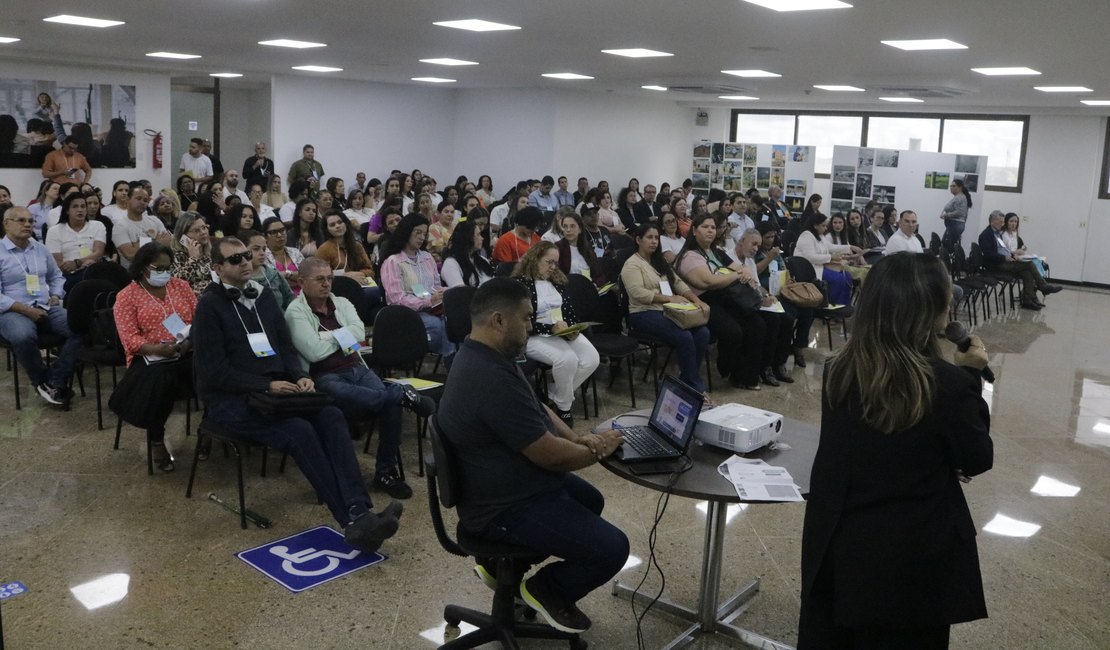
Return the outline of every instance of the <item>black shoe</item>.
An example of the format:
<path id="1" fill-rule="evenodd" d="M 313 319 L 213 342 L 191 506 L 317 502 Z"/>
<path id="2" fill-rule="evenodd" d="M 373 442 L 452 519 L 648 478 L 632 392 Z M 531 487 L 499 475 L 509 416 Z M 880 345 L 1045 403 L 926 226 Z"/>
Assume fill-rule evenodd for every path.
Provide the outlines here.
<path id="1" fill-rule="evenodd" d="M 63 406 L 65 403 L 65 396 L 64 389 L 57 388 L 48 382 L 44 382 L 35 387 L 37 391 L 44 400 L 53 405 Z"/>
<path id="2" fill-rule="evenodd" d="M 395 499 L 407 499 L 411 497 L 413 493 L 411 488 L 400 476 L 399 470 L 396 466 L 385 472 L 380 472 L 373 478 L 373 484 L 376 489 L 383 491 Z"/>
<path id="3" fill-rule="evenodd" d="M 1034 301 L 1021 301 L 1020 307 L 1023 309 L 1038 311 L 1043 308 L 1041 304 Z"/>
<path id="4" fill-rule="evenodd" d="M 368 553 L 375 553 L 381 546 L 385 539 L 392 537 L 398 529 L 401 506 L 397 502 L 393 502 L 380 513 L 365 512 L 346 527 L 344 534 L 344 541 L 351 546 Z M 392 507 L 396 505 L 396 510 Z"/>
<path id="5" fill-rule="evenodd" d="M 793 357 L 795 366 L 799 368 L 806 368 L 806 362 L 802 352 L 796 351 Z"/>
<path id="6" fill-rule="evenodd" d="M 539 589 L 534 579 L 530 578 L 521 582 L 519 591 L 522 598 L 529 606 L 542 615 L 549 625 L 561 631 L 572 633 L 580 633 L 589 629 L 591 625 L 590 618 L 574 605 L 558 609 L 544 603 L 551 603 L 550 597 Z"/>
<path id="7" fill-rule="evenodd" d="M 434 401 L 430 398 L 421 394 L 409 385 L 401 384 L 402 394 L 401 406 L 410 410 L 421 417 L 429 417 L 435 413 L 436 405 Z"/>
<path id="8" fill-rule="evenodd" d="M 1063 287 L 1059 285 L 1046 284 L 1041 290 L 1041 293 L 1045 296 L 1061 291 Z"/>
<path id="9" fill-rule="evenodd" d="M 779 365 L 773 369 L 773 374 L 775 378 L 781 382 L 786 383 L 794 383 L 793 379 L 788 373 L 784 365 Z"/>
<path id="10" fill-rule="evenodd" d="M 574 424 L 574 420 L 571 411 L 569 410 L 564 411 L 555 407 L 553 409 L 555 413 L 562 422 L 566 424 L 566 427 L 573 428 Z"/>
<path id="11" fill-rule="evenodd" d="M 174 469 L 174 459 L 163 442 L 151 442 L 152 448 L 153 461 L 156 467 L 163 472 L 172 472 Z"/>
<path id="12" fill-rule="evenodd" d="M 761 374 L 761 379 L 762 383 L 773 387 L 777 387 L 781 385 L 776 378 L 771 368 L 767 366 Z"/>

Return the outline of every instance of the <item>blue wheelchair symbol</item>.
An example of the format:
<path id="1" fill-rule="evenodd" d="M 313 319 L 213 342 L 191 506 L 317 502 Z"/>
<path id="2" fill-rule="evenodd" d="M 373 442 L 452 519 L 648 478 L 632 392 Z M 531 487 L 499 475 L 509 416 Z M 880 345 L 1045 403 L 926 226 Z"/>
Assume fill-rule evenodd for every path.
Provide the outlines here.
<path id="1" fill-rule="evenodd" d="M 327 526 L 321 526 L 235 554 L 242 560 L 291 591 L 297 593 L 349 574 L 387 559 L 381 553 L 367 554 L 344 543 L 342 534 Z"/>

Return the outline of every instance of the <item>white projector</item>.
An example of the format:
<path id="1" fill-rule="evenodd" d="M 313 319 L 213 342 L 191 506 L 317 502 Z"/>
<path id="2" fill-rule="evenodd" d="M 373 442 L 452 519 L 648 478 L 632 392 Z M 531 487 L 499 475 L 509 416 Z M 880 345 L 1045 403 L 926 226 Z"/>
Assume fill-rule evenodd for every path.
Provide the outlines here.
<path id="1" fill-rule="evenodd" d="M 703 443 L 741 453 L 746 453 L 764 446 L 779 438 L 781 431 L 783 415 L 740 404 L 732 403 L 701 412 L 695 431 L 695 437 Z"/>

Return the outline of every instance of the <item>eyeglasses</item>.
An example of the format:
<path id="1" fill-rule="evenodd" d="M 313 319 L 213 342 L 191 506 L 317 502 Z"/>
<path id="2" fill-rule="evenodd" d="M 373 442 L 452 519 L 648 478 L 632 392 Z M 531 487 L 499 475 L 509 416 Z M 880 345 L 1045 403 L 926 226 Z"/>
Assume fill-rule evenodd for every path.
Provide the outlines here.
<path id="1" fill-rule="evenodd" d="M 333 282 L 333 277 L 329 275 L 319 276 L 307 278 L 313 282 L 321 284 L 329 284 Z"/>
<path id="2" fill-rule="evenodd" d="M 253 254 L 249 250 L 231 255 L 225 258 L 225 263 L 233 265 L 238 265 L 245 261 L 251 261 L 253 258 Z"/>
<path id="3" fill-rule="evenodd" d="M 270 236 L 277 235 L 282 235 L 287 232 L 287 228 L 281 228 L 279 229 L 274 229 L 266 231 L 266 235 Z"/>
<path id="4" fill-rule="evenodd" d="M 170 265 L 158 266 L 153 265 L 148 268 L 152 271 L 159 272 L 164 272 L 169 271 L 173 268 Z"/>
<path id="5" fill-rule="evenodd" d="M 19 224 L 27 225 L 35 223 L 34 222 L 33 218 L 19 218 L 11 217 L 6 220 Z"/>

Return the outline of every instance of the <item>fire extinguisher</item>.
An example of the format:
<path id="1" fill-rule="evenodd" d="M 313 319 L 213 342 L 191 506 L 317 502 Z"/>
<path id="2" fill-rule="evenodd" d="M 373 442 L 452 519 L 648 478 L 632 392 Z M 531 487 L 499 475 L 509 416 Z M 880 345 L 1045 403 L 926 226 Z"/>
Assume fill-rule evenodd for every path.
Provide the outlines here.
<path id="1" fill-rule="evenodd" d="M 155 169 L 161 169 L 163 165 L 163 137 L 161 133 L 148 129 L 143 132 L 147 135 L 152 137 L 153 145 L 153 150 L 152 167 Z"/>

